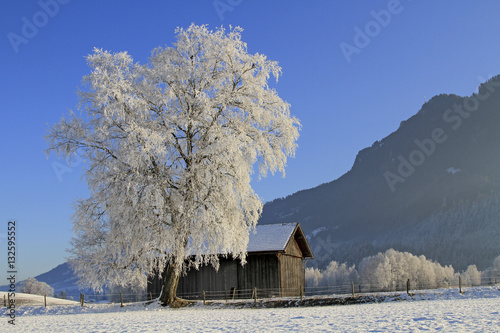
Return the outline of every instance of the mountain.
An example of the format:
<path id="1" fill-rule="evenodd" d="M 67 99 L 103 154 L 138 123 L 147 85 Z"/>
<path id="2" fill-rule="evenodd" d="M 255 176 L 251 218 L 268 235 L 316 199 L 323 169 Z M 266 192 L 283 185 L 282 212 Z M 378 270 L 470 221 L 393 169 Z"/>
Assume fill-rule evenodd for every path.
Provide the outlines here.
<path id="1" fill-rule="evenodd" d="M 115 287 L 103 286 L 103 292 L 97 293 L 91 289 L 87 288 L 83 289 L 78 286 L 78 278 L 74 273 L 69 264 L 66 262 L 44 273 L 34 277 L 38 282 L 44 282 L 51 286 L 54 290 L 54 296 L 59 296 L 63 290 L 66 294 L 66 298 L 76 300 L 80 298 L 80 293 L 84 293 L 86 302 L 105 302 L 109 301 L 114 302 L 119 302 L 122 296 L 124 302 L 132 302 L 144 300 L 146 296 L 146 291 L 139 287 L 133 287 L 129 288 L 125 287 Z M 9 291 L 9 285 L 0 286 L 0 291 Z M 23 283 L 23 281 L 19 281 L 18 286 Z"/>
<path id="2" fill-rule="evenodd" d="M 459 271 L 474 263 L 484 270 L 500 252 L 500 75 L 480 85 L 478 92 L 466 97 L 444 94 L 433 97 L 412 117 L 402 122 L 396 131 L 358 153 L 351 170 L 336 180 L 265 204 L 259 224 L 299 221 L 308 237 L 316 259 L 311 264 L 322 267 L 332 260 L 354 264 L 364 257 L 391 248 L 416 254 L 422 254 L 445 265 L 452 265 Z"/>
<path id="3" fill-rule="evenodd" d="M 44 282 L 50 285 L 54 290 L 55 295 L 59 294 L 62 291 L 66 291 L 67 296 L 79 297 L 80 291 L 81 291 L 77 284 L 78 278 L 74 274 L 72 270 L 67 262 L 61 264 L 45 273 L 39 275 L 34 278 L 38 281 Z"/>
<path id="4" fill-rule="evenodd" d="M 61 264 L 45 273 L 35 276 L 36 281 L 44 282 L 50 285 L 54 290 L 54 295 L 59 295 L 61 291 L 65 291 L 68 298 L 79 299 L 81 292 L 88 295 L 93 295 L 96 293 L 89 289 L 80 289 L 77 283 L 78 279 L 74 274 L 73 270 L 72 270 L 67 262 Z M 5 291 L 9 289 L 9 286 L 0 286 L 0 291 Z"/>

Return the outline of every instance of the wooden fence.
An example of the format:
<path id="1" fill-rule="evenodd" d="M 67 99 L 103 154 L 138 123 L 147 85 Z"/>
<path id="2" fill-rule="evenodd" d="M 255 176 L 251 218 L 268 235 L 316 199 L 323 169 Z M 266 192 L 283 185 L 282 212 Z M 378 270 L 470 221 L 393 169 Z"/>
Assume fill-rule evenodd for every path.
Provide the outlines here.
<path id="1" fill-rule="evenodd" d="M 351 296 L 355 297 L 378 292 L 398 292 L 411 294 L 419 290 L 440 289 L 456 289 L 462 294 L 466 288 L 481 286 L 500 286 L 500 276 L 482 279 L 481 283 L 473 284 L 463 281 L 462 276 L 458 276 L 456 281 L 444 281 L 440 284 L 432 283 L 429 281 L 414 281 L 407 279 L 404 281 L 396 281 L 390 286 L 385 286 L 370 284 L 361 284 L 353 282 L 338 285 L 311 287 L 300 287 L 296 290 L 288 289 L 284 291 L 288 294 L 294 293 L 296 298 L 335 295 Z M 232 288 L 232 289 L 213 291 L 207 290 L 195 293 L 183 294 L 178 294 L 177 296 L 184 299 L 192 301 L 199 301 L 205 303 L 212 301 L 222 301 L 227 303 L 235 301 L 248 300 L 252 300 L 255 302 L 259 299 L 279 299 L 283 288 L 279 289 L 260 289 L 256 288 L 239 290 Z M 84 306 L 89 303 L 118 303 L 122 306 L 127 303 L 151 301 L 156 299 L 161 295 L 156 295 L 151 293 L 138 295 L 137 293 L 129 294 L 120 292 L 116 294 L 91 294 L 89 295 L 81 294 L 78 301 L 66 303 L 54 301 L 58 298 L 50 298 L 50 302 L 48 297 L 33 295 L 35 300 L 23 305 L 38 305 L 47 307 L 53 305 L 77 305 Z M 10 300 L 5 293 L 3 302 L 4 306 L 8 306 Z"/>

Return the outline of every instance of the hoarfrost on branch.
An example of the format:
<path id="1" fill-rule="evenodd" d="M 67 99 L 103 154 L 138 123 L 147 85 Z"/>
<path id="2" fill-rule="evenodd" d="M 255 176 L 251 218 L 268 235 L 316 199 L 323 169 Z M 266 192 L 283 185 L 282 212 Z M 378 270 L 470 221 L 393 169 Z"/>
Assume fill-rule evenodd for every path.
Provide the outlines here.
<path id="1" fill-rule="evenodd" d="M 170 47 L 155 49 L 148 63 L 143 65 L 135 62 L 127 52 L 113 53 L 97 49 L 86 58 L 92 72 L 85 78 L 86 86 L 81 92 L 80 114 L 71 113 L 49 129 L 46 139 L 49 146 L 48 150 L 68 159 L 76 153 L 86 162 L 85 178 L 91 197 L 76 201 L 73 219 L 75 235 L 72 241 L 71 262 L 83 285 L 102 291 L 103 285 L 145 285 L 144 275 L 162 273 L 167 263 L 185 270 L 189 265 L 212 264 L 218 266 L 218 255 L 230 254 L 244 261 L 249 232 L 256 224 L 262 209 L 262 203 L 249 184 L 256 163 L 260 177 L 278 171 L 284 174 L 287 157 L 294 155 L 300 124 L 298 119 L 290 115 L 289 105 L 267 84 L 271 75 L 277 80 L 281 72 L 277 62 L 268 60 L 264 54 L 248 54 L 246 45 L 241 39 L 241 27 L 209 31 L 205 25 L 176 29 L 177 41 Z"/>

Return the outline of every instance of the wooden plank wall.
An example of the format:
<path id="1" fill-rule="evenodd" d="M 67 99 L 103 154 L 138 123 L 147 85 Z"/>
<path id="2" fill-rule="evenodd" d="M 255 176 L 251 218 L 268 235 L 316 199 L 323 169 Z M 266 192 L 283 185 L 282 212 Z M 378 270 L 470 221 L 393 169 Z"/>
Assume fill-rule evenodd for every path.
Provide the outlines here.
<path id="1" fill-rule="evenodd" d="M 230 292 L 232 288 L 237 288 L 236 298 L 249 298 L 254 288 L 258 288 L 258 297 L 300 296 L 300 290 L 304 291 L 305 283 L 305 274 L 302 254 L 295 240 L 292 238 L 287 246 L 284 254 L 256 254 L 248 256 L 246 265 L 242 267 L 240 262 L 229 258 L 220 258 L 220 268 L 218 272 L 211 266 L 202 267 L 198 270 L 191 268 L 186 276 L 181 276 L 178 288 L 178 295 L 191 299 L 201 299 L 202 291 L 209 291 Z M 162 281 L 156 277 L 151 277 L 148 282 L 148 293 L 152 293 L 153 297 L 158 297 L 162 287 Z M 218 299 L 224 299 L 223 295 L 219 295 Z"/>
<path id="2" fill-rule="evenodd" d="M 279 276 L 279 264 L 277 254 L 262 254 L 258 255 L 249 255 L 247 258 L 247 262 L 245 266 L 238 265 L 238 290 L 250 290 L 254 288 L 260 289 L 258 292 L 258 297 L 275 297 L 279 296 L 280 281 Z"/>
<path id="3" fill-rule="evenodd" d="M 155 298 L 159 297 L 161 292 L 163 283 L 163 279 L 160 279 L 158 275 L 156 274 L 157 275 L 148 276 L 147 287 L 147 294 L 149 298 L 150 292 L 152 296 L 154 298 Z"/>
<path id="4" fill-rule="evenodd" d="M 281 296 L 285 297 L 292 296 L 299 296 L 302 288 L 302 294 L 303 294 L 305 283 L 305 270 L 301 251 L 296 241 L 292 238 L 287 245 L 284 253 L 279 258 L 280 262 L 281 280 Z"/>
<path id="5" fill-rule="evenodd" d="M 240 260 L 220 258 L 220 267 L 217 273 L 212 266 L 203 266 L 198 270 L 191 268 L 185 276 L 180 277 L 177 294 L 182 297 L 190 299 L 201 299 L 203 289 L 207 292 L 212 291 L 222 292 L 220 296 L 210 297 L 210 293 L 207 293 L 207 299 L 224 299 L 224 291 L 231 292 L 231 288 L 236 288 L 237 292 L 234 298 L 251 298 L 254 287 L 258 289 L 258 297 L 276 297 L 280 296 L 280 280 L 278 256 L 275 253 L 271 254 L 265 254 L 251 255 L 247 256 L 247 263 L 241 267 Z M 161 292 L 163 280 L 156 276 L 148 279 L 148 296 L 150 291 L 155 299 Z"/>
<path id="6" fill-rule="evenodd" d="M 206 266 L 200 267 L 198 271 L 192 267 L 186 276 L 181 276 L 178 287 L 178 295 L 186 295 L 195 297 L 200 296 L 203 290 L 208 291 L 229 291 L 233 288 L 238 288 L 237 269 L 237 265 L 238 267 L 240 262 L 230 259 L 221 258 L 219 270 L 218 272 L 211 266 Z"/>

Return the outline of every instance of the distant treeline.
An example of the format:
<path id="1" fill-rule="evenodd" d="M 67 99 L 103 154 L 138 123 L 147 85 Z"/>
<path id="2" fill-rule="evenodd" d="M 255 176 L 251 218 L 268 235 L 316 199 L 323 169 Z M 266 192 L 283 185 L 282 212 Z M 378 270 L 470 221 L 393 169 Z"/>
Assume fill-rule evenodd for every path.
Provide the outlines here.
<path id="1" fill-rule="evenodd" d="M 373 291 L 392 290 L 404 290 L 409 279 L 412 284 L 412 289 L 444 288 L 458 285 L 459 275 L 464 286 L 475 286 L 500 283 L 500 256 L 495 258 L 491 267 L 483 271 L 479 271 L 475 265 L 470 265 L 464 272 L 456 272 L 452 266 L 443 266 L 436 262 L 429 260 L 424 256 L 416 256 L 407 252 L 400 252 L 390 248 L 385 252 L 364 258 L 357 269 L 355 265 L 350 266 L 333 261 L 323 270 L 316 268 L 306 268 L 306 287 L 346 286 L 351 284 L 360 285 Z"/>

